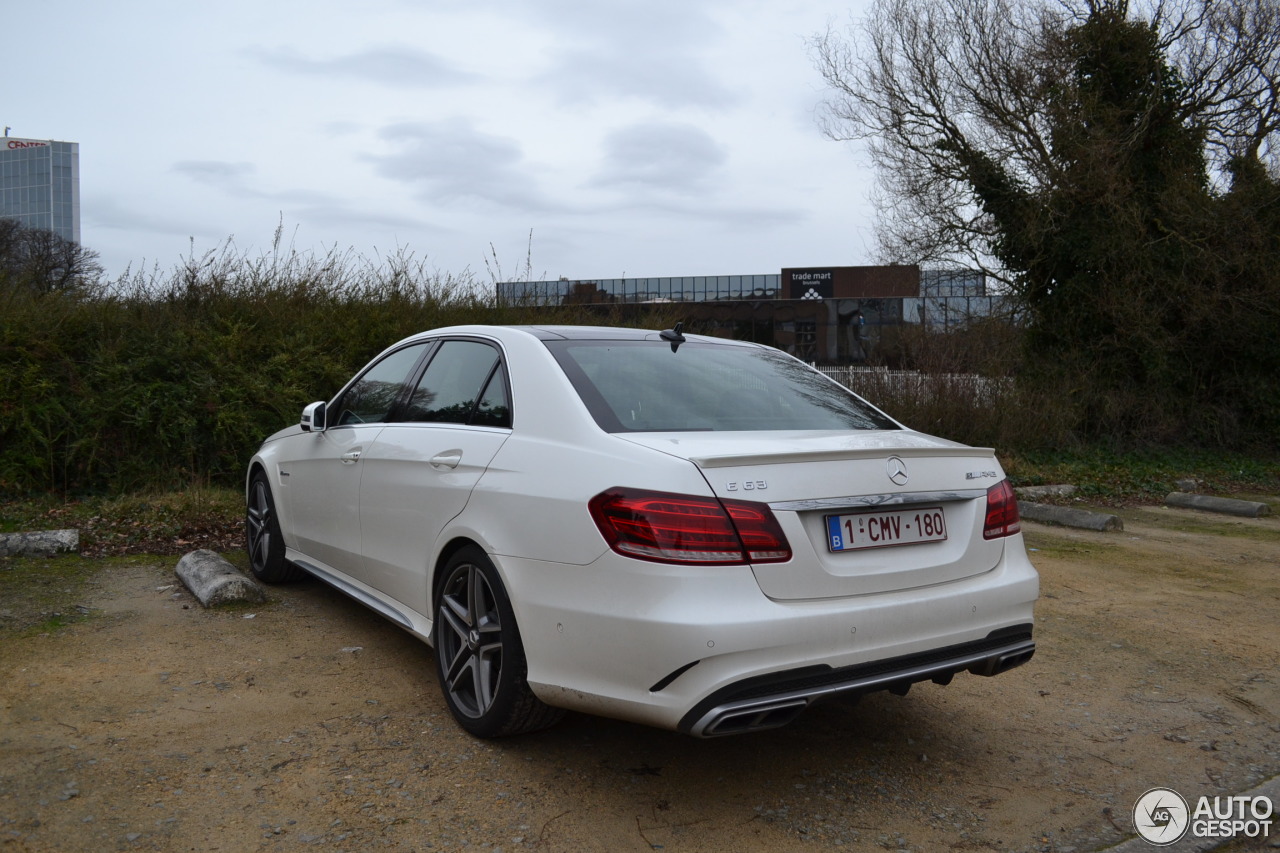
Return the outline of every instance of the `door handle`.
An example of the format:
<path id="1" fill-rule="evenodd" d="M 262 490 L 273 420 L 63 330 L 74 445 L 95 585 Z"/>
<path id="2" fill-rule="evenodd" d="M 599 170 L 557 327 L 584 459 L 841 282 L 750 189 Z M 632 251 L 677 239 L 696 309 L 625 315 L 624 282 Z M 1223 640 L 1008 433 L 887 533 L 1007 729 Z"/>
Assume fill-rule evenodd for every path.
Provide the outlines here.
<path id="1" fill-rule="evenodd" d="M 443 452 L 431 458 L 429 462 L 432 466 L 438 469 L 443 468 L 454 469 L 459 465 L 462 457 L 462 452 L 459 448 Z"/>
<path id="2" fill-rule="evenodd" d="M 341 460 L 344 465 L 354 464 L 360 457 L 362 452 L 362 448 L 356 448 L 342 454 Z"/>

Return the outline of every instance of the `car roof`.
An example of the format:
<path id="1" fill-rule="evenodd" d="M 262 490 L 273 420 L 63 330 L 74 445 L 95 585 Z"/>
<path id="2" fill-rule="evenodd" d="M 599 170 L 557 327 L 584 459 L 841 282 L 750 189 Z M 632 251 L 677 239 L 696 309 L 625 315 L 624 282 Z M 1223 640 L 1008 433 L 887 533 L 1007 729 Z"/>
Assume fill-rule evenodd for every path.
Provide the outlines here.
<path id="1" fill-rule="evenodd" d="M 512 327 L 529 333 L 542 340 L 644 340 L 659 333 L 646 329 L 593 326 L 543 325 L 522 325 Z"/>
<path id="2" fill-rule="evenodd" d="M 520 325 L 508 327 L 526 332 L 544 341 L 561 340 L 655 340 L 661 333 L 657 330 L 633 328 L 594 326 L 557 325 Z M 759 346 L 748 342 L 689 333 L 685 336 L 690 340 L 705 343 L 754 347 Z"/>
<path id="3" fill-rule="evenodd" d="M 447 327 L 421 332 L 406 340 L 421 339 L 438 335 L 497 334 L 507 331 L 521 332 L 544 342 L 570 340 L 639 341 L 658 340 L 661 332 L 651 329 L 577 325 L 551 325 L 522 324 L 518 325 L 464 325 Z M 688 340 L 703 343 L 759 348 L 760 344 L 689 333 L 685 335 Z"/>

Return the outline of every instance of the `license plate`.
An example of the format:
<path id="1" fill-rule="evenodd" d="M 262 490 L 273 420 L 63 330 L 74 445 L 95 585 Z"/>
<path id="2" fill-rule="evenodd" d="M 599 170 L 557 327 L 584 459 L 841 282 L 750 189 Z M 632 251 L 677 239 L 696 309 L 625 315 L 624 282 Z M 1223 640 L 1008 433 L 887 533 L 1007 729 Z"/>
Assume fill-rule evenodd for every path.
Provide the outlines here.
<path id="1" fill-rule="evenodd" d="M 947 539 L 944 513 L 941 506 L 895 510 L 872 510 L 826 517 L 829 540 L 829 549 L 833 552 L 940 541 Z"/>

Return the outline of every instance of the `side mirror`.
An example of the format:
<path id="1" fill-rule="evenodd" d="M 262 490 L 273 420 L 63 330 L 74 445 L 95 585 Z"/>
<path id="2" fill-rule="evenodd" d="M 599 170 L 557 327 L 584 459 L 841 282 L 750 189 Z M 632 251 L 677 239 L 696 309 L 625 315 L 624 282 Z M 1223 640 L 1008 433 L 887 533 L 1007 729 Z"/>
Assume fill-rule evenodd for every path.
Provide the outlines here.
<path id="1" fill-rule="evenodd" d="M 326 428 L 327 403 L 323 401 L 307 404 L 302 413 L 300 423 L 303 432 L 323 432 Z"/>

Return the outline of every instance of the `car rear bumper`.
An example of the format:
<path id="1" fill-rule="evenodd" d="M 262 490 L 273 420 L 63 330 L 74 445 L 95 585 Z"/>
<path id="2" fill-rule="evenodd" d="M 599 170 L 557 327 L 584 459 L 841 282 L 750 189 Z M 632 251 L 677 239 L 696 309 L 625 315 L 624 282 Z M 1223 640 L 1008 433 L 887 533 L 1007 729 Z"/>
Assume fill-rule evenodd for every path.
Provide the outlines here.
<path id="1" fill-rule="evenodd" d="M 807 601 L 775 601 L 763 595 L 749 567 L 703 568 L 644 563 L 608 552 L 592 565 L 578 566 L 495 557 L 507 581 L 525 647 L 530 687 L 548 704 L 709 737 L 783 724 L 822 697 L 887 689 L 900 691 L 921 680 L 947 681 L 952 674 L 967 671 L 990 675 L 1029 660 L 1034 648 L 1030 632 L 1039 579 L 1018 536 L 1010 538 L 998 563 L 989 571 L 959 580 L 892 592 Z"/>
<path id="2" fill-rule="evenodd" d="M 945 685 L 960 671 L 992 677 L 1031 660 L 1035 649 L 1030 623 L 996 631 L 986 638 L 927 652 L 841 668 L 813 666 L 746 679 L 718 690 L 690 710 L 679 723 L 678 730 L 697 737 L 712 737 L 778 727 L 786 724 L 816 700 L 836 695 L 855 696 L 882 689 L 904 695 L 912 684 L 926 680 Z"/>

